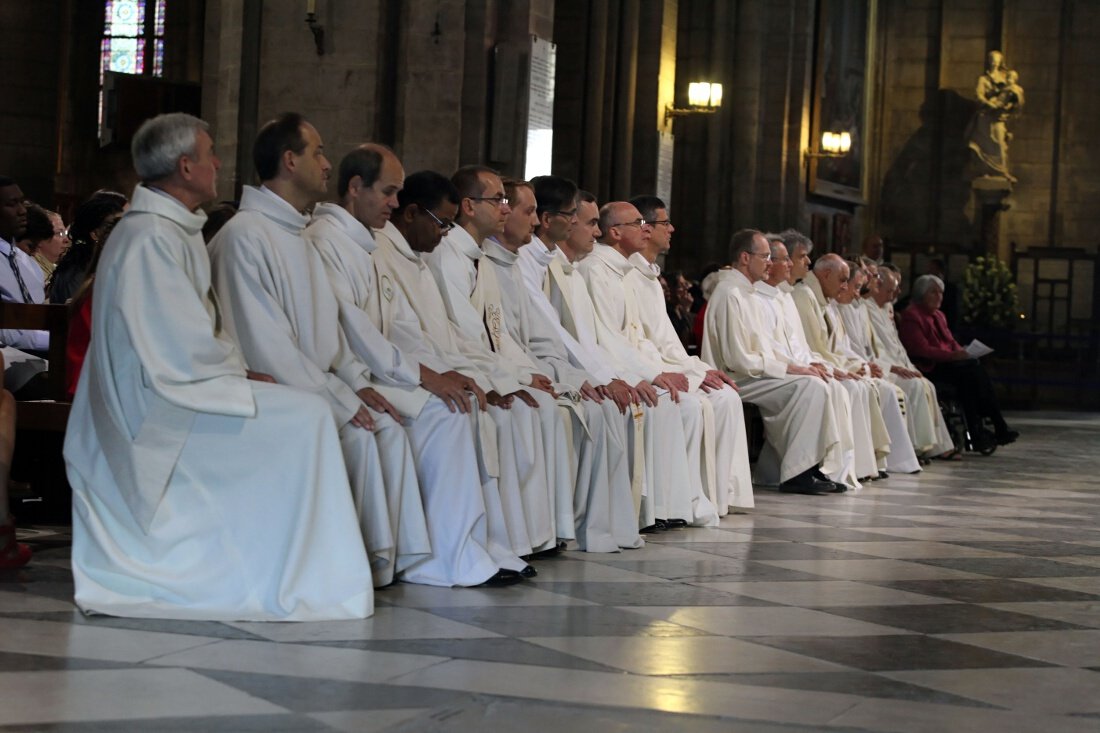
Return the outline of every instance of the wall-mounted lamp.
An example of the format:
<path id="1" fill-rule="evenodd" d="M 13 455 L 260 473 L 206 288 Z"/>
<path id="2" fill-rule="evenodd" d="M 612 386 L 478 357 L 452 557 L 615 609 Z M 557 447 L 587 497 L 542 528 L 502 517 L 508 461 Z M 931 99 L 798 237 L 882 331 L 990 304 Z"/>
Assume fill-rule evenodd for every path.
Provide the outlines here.
<path id="1" fill-rule="evenodd" d="M 820 147 L 820 152 L 806 152 L 806 158 L 819 158 L 842 157 L 850 151 L 851 147 L 851 134 L 846 131 L 841 132 L 825 131 L 822 135 Z"/>
<path id="2" fill-rule="evenodd" d="M 664 118 L 666 125 L 673 117 L 715 113 L 721 105 L 722 99 L 722 87 L 721 83 L 701 82 L 689 83 L 688 92 L 689 108 L 676 108 L 666 105 Z"/>
<path id="3" fill-rule="evenodd" d="M 319 56 L 324 55 L 324 26 L 317 22 L 316 9 L 316 0 L 307 0 L 307 11 L 305 21 L 314 38 L 316 49 Z"/>

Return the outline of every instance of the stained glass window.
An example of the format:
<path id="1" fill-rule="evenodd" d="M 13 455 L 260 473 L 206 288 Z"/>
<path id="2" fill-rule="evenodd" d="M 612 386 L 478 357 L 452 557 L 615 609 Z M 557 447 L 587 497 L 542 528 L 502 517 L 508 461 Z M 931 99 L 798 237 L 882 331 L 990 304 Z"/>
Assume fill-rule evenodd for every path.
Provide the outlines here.
<path id="1" fill-rule="evenodd" d="M 151 0 L 153 6 L 151 17 L 147 12 L 148 0 L 104 0 L 104 30 L 100 48 L 99 79 L 100 83 L 99 118 L 100 130 L 102 134 L 104 119 L 104 103 L 102 86 L 105 71 L 138 75 L 151 74 L 158 77 L 164 74 L 166 0 Z M 147 50 L 151 50 L 152 63 L 150 68 L 145 63 Z"/>

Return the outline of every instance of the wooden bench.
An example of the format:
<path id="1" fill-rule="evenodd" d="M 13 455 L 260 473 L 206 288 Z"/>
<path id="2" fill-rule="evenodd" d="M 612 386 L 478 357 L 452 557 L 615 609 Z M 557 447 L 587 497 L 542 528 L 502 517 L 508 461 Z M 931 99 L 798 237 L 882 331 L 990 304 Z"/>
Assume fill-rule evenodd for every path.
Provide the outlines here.
<path id="1" fill-rule="evenodd" d="M 17 430 L 43 430 L 64 433 L 71 406 L 67 393 L 66 376 L 66 347 L 68 338 L 69 308 L 65 305 L 0 302 L 0 329 L 47 330 L 51 336 L 48 354 L 49 368 L 47 375 L 47 399 L 17 402 Z"/>

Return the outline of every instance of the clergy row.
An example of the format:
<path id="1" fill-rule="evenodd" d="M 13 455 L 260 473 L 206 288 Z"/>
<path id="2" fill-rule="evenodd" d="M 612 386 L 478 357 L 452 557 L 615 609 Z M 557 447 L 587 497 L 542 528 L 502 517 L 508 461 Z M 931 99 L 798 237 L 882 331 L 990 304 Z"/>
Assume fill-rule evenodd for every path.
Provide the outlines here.
<path id="1" fill-rule="evenodd" d="M 74 495 L 74 570 L 77 603 L 87 612 L 156 617 L 290 620 L 364 617 L 372 611 L 373 589 L 396 580 L 441 585 L 509 584 L 536 573 L 527 561 L 573 540 L 583 551 L 610 552 L 642 546 L 641 533 L 675 525 L 714 525 L 729 509 L 753 506 L 742 407 L 731 377 L 686 354 L 668 321 L 651 259 L 638 258 L 653 229 L 630 203 L 597 206 L 563 178 L 504 183 L 492 169 L 467 166 L 449 179 L 429 171 L 408 176 L 391 150 L 367 143 L 345 157 L 336 173 L 338 201 L 324 204 L 331 171 L 318 130 L 298 115 L 285 114 L 261 128 L 252 151 L 261 186 L 244 188 L 240 210 L 205 248 L 201 205 L 216 198 L 217 157 L 205 122 L 173 113 L 146 122 L 132 142 L 133 161 L 141 183 L 101 254 L 87 360 L 76 393 L 64 452 Z M 607 243 L 575 268 L 599 231 Z"/>

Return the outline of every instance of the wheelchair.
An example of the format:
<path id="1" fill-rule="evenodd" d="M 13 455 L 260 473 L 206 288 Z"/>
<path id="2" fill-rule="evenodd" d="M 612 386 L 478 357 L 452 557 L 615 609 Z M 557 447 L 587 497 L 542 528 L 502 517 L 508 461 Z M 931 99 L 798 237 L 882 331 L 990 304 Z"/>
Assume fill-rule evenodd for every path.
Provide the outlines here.
<path id="1" fill-rule="evenodd" d="M 996 433 L 992 421 L 983 417 L 979 426 L 969 425 L 954 387 L 946 384 L 937 384 L 939 406 L 947 427 L 956 446 L 963 448 L 966 452 L 977 452 L 984 456 L 991 456 L 997 449 Z"/>

